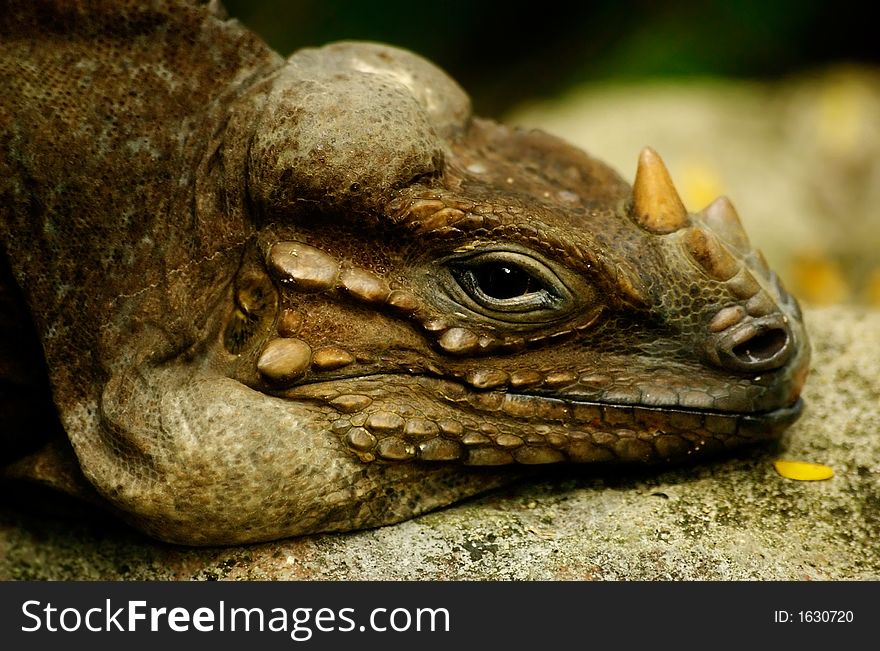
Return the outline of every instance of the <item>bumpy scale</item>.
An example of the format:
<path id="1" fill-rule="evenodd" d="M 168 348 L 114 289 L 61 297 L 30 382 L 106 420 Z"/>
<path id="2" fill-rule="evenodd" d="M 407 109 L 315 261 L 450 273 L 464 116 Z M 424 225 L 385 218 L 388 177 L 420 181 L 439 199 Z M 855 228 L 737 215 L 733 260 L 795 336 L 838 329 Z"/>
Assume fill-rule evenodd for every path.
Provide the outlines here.
<path id="1" fill-rule="evenodd" d="M 632 187 L 606 165 L 544 132 L 515 130 L 472 116 L 468 97 L 447 75 L 412 53 L 374 44 L 343 43 L 303 50 L 284 60 L 210 2 L 31 3 L 9 2 L 0 20 L 1 133 L 0 198 L 4 255 L 0 297 L 21 317 L 0 322 L 6 337 L 21 337 L 28 313 L 40 345 L 2 351 L 3 387 L 15 386 L 27 399 L 11 400 L 22 421 L 49 395 L 45 380 L 21 369 L 46 369 L 67 443 L 54 438 L 29 456 L 19 430 L 3 432 L 8 475 L 40 480 L 107 505 L 136 526 L 162 539 L 193 544 L 231 543 L 392 523 L 512 480 L 522 467 L 570 462 L 676 462 L 775 437 L 797 418 L 810 352 L 797 304 L 749 242 L 731 202 L 722 197 L 698 213 L 688 214 L 659 155 L 643 150 Z"/>

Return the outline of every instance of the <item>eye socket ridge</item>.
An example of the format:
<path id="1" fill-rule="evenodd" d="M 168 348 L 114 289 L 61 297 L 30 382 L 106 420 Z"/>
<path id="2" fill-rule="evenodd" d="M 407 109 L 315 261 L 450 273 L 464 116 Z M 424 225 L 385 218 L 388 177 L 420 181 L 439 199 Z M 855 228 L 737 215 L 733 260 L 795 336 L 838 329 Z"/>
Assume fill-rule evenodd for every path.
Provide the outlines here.
<path id="1" fill-rule="evenodd" d="M 506 251 L 491 251 L 477 254 L 451 264 L 450 268 L 453 276 L 463 291 L 476 303 L 487 309 L 505 312 L 530 312 L 554 309 L 563 303 L 568 293 L 557 276 L 546 265 L 527 255 Z"/>

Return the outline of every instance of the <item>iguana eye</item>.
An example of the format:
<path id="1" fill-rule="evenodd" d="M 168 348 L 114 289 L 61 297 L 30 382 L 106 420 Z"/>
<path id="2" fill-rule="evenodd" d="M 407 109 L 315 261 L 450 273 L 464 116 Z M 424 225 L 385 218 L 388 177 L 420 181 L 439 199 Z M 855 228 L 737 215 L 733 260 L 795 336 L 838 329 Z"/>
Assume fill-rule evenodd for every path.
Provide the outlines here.
<path id="1" fill-rule="evenodd" d="M 531 293 L 539 289 L 535 280 L 526 272 L 517 266 L 504 262 L 488 262 L 468 271 L 472 274 L 477 289 L 490 298 L 502 300 L 516 298 Z"/>
<path id="2" fill-rule="evenodd" d="M 555 274 L 543 264 L 535 259 L 519 253 L 495 251 L 479 254 L 453 264 L 451 268 L 454 276 L 459 285 L 470 298 L 480 306 L 489 310 L 504 312 L 528 312 L 551 309 L 561 302 L 565 291 Z"/>

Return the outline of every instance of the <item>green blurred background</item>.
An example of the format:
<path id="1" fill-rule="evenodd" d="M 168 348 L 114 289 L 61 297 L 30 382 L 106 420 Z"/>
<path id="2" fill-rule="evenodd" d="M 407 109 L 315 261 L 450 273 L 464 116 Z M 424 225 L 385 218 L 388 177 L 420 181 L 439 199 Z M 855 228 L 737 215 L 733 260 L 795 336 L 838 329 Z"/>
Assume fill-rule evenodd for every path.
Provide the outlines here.
<path id="1" fill-rule="evenodd" d="M 666 1 L 543 2 L 532 0 L 508 0 L 504 2 L 387 0 L 378 3 L 359 0 L 225 0 L 228 11 L 263 36 L 276 50 L 286 55 L 299 48 L 342 39 L 376 40 L 408 48 L 440 64 L 473 96 L 477 113 L 496 117 L 523 99 L 550 97 L 575 84 L 599 80 L 691 75 L 772 78 L 835 61 L 878 63 L 878 35 L 875 21 L 853 3 L 806 0 L 711 0 L 707 2 Z"/>

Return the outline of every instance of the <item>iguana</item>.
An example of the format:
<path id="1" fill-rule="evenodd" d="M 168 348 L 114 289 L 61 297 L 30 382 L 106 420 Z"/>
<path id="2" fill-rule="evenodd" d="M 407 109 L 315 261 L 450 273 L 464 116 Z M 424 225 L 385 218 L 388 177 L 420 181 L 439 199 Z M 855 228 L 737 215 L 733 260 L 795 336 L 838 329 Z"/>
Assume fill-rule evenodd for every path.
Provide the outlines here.
<path id="1" fill-rule="evenodd" d="M 5 476 L 32 478 L 101 502 L 153 537 L 188 544 L 237 543 L 390 524 L 508 482 L 528 465 L 568 462 L 675 462 L 778 436 L 799 415 L 810 350 L 798 306 L 745 236 L 732 203 L 722 197 L 698 213 L 687 213 L 658 154 L 647 147 L 641 154 L 632 187 L 608 166 L 547 133 L 514 129 L 472 115 L 468 95 L 438 68 L 412 53 L 379 44 L 345 42 L 297 52 L 285 60 L 211 1 L 5 0 L 0 15 L 0 200 L 2 248 L 0 368 Z"/>

